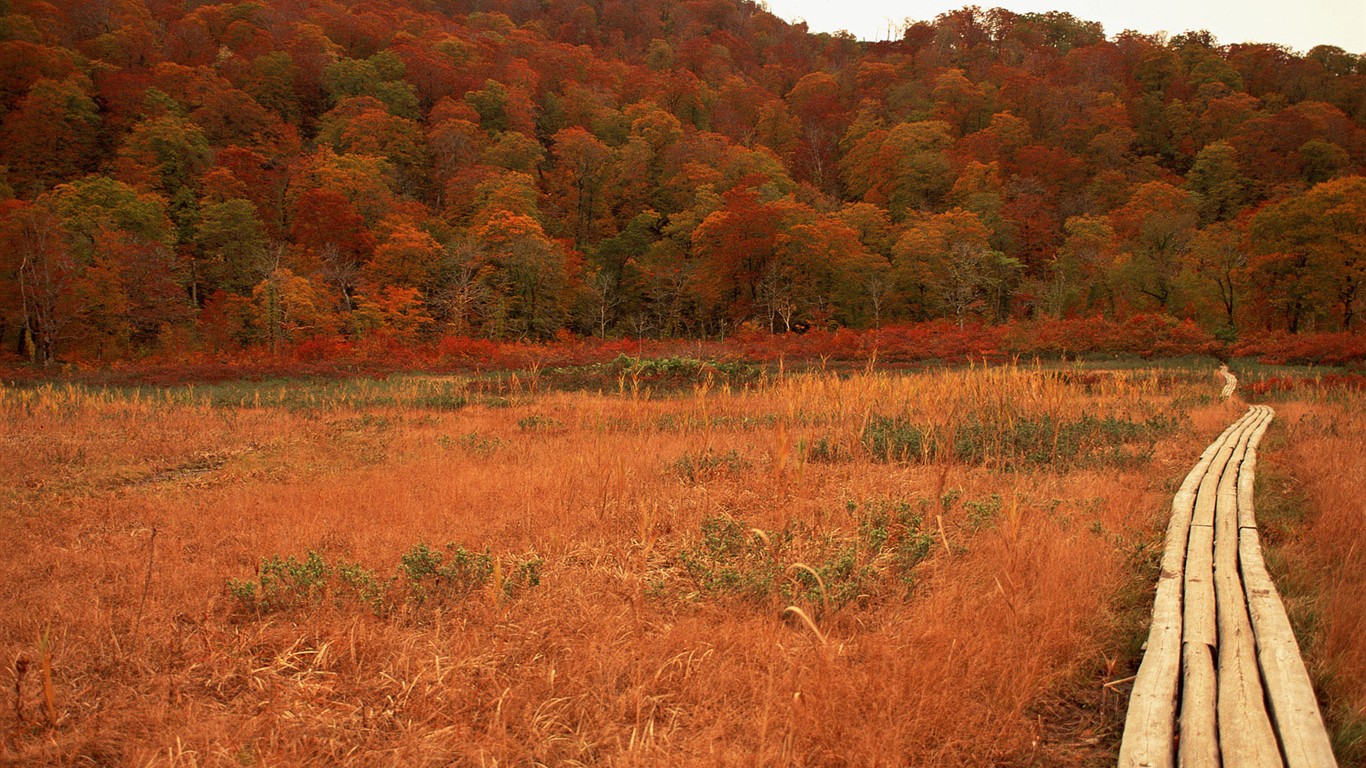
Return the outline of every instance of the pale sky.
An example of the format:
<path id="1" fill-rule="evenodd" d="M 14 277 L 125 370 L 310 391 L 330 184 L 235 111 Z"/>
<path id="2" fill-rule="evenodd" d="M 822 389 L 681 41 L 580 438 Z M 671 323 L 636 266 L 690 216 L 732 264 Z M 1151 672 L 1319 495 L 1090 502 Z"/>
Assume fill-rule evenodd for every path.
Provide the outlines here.
<path id="1" fill-rule="evenodd" d="M 788 20 L 805 20 L 812 32 L 849 31 L 862 40 L 887 40 L 889 24 L 898 25 L 904 18 L 928 22 L 941 13 L 975 3 L 982 8 L 1003 7 L 1018 13 L 1065 11 L 1083 20 L 1101 22 L 1108 38 L 1129 28 L 1142 33 L 1168 32 L 1172 35 L 1205 28 L 1222 44 L 1249 42 L 1280 43 L 1302 53 L 1319 44 L 1335 45 L 1355 54 L 1366 53 L 1366 0 L 1122 0 L 978 0 L 776 0 L 765 2 L 771 13 Z"/>

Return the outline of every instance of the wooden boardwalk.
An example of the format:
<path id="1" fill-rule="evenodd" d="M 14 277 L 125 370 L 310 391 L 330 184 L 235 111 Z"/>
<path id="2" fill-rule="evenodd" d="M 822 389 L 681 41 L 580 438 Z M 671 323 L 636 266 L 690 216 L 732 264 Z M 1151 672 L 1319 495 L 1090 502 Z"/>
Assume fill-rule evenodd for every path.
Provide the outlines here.
<path id="1" fill-rule="evenodd" d="M 1211 767 L 1323 768 L 1337 765 L 1305 666 L 1281 600 L 1265 568 L 1254 517 L 1253 488 L 1257 446 L 1275 414 L 1268 406 L 1253 406 L 1206 449 L 1174 497 L 1145 654 L 1132 690 L 1119 760 L 1120 768 Z"/>

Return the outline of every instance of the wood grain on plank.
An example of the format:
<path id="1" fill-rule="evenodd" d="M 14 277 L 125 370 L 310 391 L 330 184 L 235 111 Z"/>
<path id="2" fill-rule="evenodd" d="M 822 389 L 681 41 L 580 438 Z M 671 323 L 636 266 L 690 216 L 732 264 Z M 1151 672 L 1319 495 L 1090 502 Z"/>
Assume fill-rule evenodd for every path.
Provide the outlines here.
<path id="1" fill-rule="evenodd" d="M 1223 471 L 1240 437 L 1252 421 L 1254 414 L 1251 409 L 1234 424 L 1232 431 L 1225 436 L 1210 465 L 1210 469 L 1203 477 L 1198 487 L 1192 521 L 1192 525 L 1212 526 L 1214 522 L 1214 513 L 1218 484 Z"/>
<path id="2" fill-rule="evenodd" d="M 1337 765 L 1328 736 L 1318 709 L 1316 697 L 1285 609 L 1262 561 L 1257 533 L 1253 528 L 1240 531 L 1243 575 L 1256 644 L 1256 651 L 1272 719 L 1281 743 L 1281 747 L 1287 768 L 1330 768 Z"/>
<path id="3" fill-rule="evenodd" d="M 1193 642 L 1215 647 L 1217 643 L 1216 609 L 1213 576 L 1213 527 L 1194 524 L 1190 531 L 1184 594 L 1185 603 L 1183 640 L 1188 643 Z"/>
<path id="4" fill-rule="evenodd" d="M 1252 424 L 1252 413 L 1237 421 L 1235 430 L 1225 436 L 1198 487 L 1188 539 L 1185 563 L 1181 692 L 1179 721 L 1180 727 L 1178 761 L 1182 768 L 1216 768 L 1221 765 L 1217 711 L 1218 692 L 1215 657 L 1218 642 L 1214 564 L 1215 511 L 1220 481 L 1227 473 L 1230 460 Z"/>
<path id="5" fill-rule="evenodd" d="M 1180 720 L 1179 763 L 1183 768 L 1217 768 L 1221 766 L 1216 716 L 1216 690 L 1215 668 L 1210 646 L 1204 643 L 1187 641 L 1183 646 L 1182 698 Z"/>
<path id="6" fill-rule="evenodd" d="M 1222 758 L 1228 765 L 1255 768 L 1283 768 L 1278 741 L 1264 702 L 1264 694 L 1239 566 L 1239 481 L 1268 415 L 1259 409 L 1254 420 L 1243 432 L 1219 483 L 1215 516 L 1214 569 L 1218 635 L 1217 658 L 1217 705 L 1219 746 Z"/>

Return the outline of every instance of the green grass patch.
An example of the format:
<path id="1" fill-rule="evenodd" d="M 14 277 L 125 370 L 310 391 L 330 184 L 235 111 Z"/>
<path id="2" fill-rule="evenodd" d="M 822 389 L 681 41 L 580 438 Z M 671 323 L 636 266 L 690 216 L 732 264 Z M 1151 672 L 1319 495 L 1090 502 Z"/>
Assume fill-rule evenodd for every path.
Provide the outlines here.
<path id="1" fill-rule="evenodd" d="M 1074 419 L 1055 419 L 1049 416 L 1026 416 L 1005 420 L 973 415 L 951 432 L 930 433 L 927 429 L 904 417 L 875 415 L 869 418 L 861 434 L 861 441 L 868 454 L 876 461 L 912 463 L 932 463 L 949 459 L 960 462 L 1012 469 L 1040 466 L 1089 467 L 1124 467 L 1142 464 L 1150 459 L 1157 440 L 1178 431 L 1183 423 L 1182 417 L 1156 414 L 1141 420 L 1111 416 L 1099 417 L 1087 414 Z"/>

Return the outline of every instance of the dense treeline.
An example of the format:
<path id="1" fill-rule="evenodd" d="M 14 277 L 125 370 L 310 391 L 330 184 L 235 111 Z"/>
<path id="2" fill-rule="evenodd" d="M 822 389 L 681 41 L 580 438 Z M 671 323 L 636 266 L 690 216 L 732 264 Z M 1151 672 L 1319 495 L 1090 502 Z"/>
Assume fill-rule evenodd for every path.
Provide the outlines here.
<path id="1" fill-rule="evenodd" d="M 871 44 L 786 24 L 746 0 L 271 0 L 213 5 L 179 0 L 0 0 L 0 344 L 42 362 L 66 354 L 110 359 L 153 351 L 292 345 L 311 338 L 421 340 L 449 334 L 538 340 L 564 334 L 659 337 L 724 335 L 742 327 L 781 331 L 945 318 L 964 324 L 1021 318 L 1168 315 L 1232 336 L 1242 329 L 1349 330 L 1358 325 L 1366 256 L 1366 59 L 1324 45 L 1302 56 L 1272 45 L 1220 45 L 1207 34 L 1106 36 L 1100 26 L 1062 13 L 1028 14 L 968 8 L 908 27 L 901 41 Z"/>

